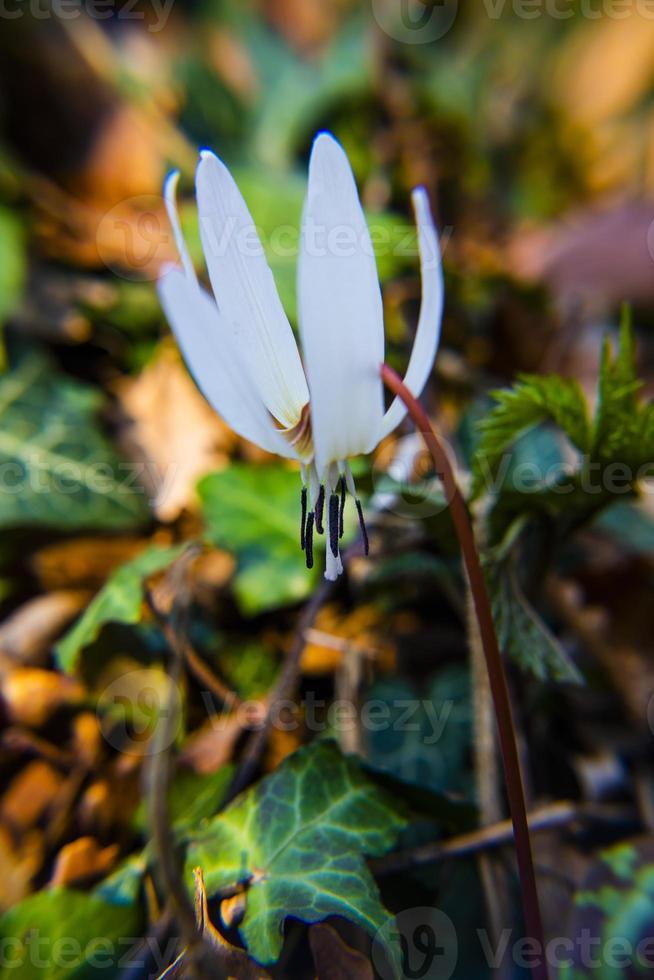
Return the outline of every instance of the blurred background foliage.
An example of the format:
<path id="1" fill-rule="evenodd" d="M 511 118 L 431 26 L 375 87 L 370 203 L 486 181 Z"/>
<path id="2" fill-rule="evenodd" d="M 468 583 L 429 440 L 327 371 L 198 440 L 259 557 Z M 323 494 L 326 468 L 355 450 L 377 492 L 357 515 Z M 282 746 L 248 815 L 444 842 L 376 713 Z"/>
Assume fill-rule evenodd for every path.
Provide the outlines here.
<path id="1" fill-rule="evenodd" d="M 142 935 L 159 921 L 147 871 L 140 775 L 149 738 L 133 743 L 102 699 L 115 682 L 146 732 L 151 705 L 138 701 L 141 671 L 165 693 L 169 642 L 163 622 L 173 606 L 165 571 L 191 540 L 204 545 L 190 576 L 189 654 L 179 691 L 183 707 L 171 808 L 180 841 L 217 811 L 247 726 L 230 714 L 217 731 L 206 717 L 232 698 L 260 706 L 292 641 L 296 612 L 318 583 L 300 553 L 298 473 L 235 437 L 206 405 L 186 373 L 159 308 L 154 284 L 161 265 L 176 258 L 161 198 L 162 179 L 172 166 L 181 169 L 183 220 L 196 266 L 203 268 L 192 186 L 198 146 L 210 146 L 230 165 L 256 220 L 286 309 L 295 327 L 295 262 L 308 152 L 316 130 L 332 129 L 349 153 L 376 243 L 386 316 L 387 360 L 401 372 L 410 350 L 421 295 L 409 191 L 424 183 L 442 234 L 447 296 L 441 349 L 423 401 L 454 446 L 482 542 L 500 638 L 509 660 L 531 803 L 573 799 L 579 819 L 536 838 L 546 925 L 552 935 L 577 935 L 590 918 L 609 937 L 619 904 L 630 910 L 622 928 L 633 939 L 654 929 L 650 835 L 654 828 L 651 713 L 654 514 L 646 480 L 592 498 L 581 488 L 584 464 L 645 466 L 654 454 L 651 396 L 654 311 L 654 21 L 635 4 L 568 3 L 569 17 L 525 16 L 521 4 L 460 2 L 424 8 L 451 25 L 426 44 L 384 28 L 382 0 L 186 0 L 113 6 L 100 17 L 91 4 L 64 18 L 44 0 L 0 21 L 0 657 L 1 693 L 0 901 L 3 935 L 23 935 L 36 919 L 49 935 Z M 371 814 L 384 814 L 383 787 L 408 800 L 420 818 L 388 817 L 376 855 L 391 847 L 391 825 L 409 848 L 505 816 L 479 676 L 468 669 L 465 589 L 440 488 L 406 425 L 356 471 L 370 514 L 372 557 L 351 559 L 348 575 L 321 607 L 303 652 L 300 694 L 324 704 L 318 726 L 273 731 L 262 766 L 271 781 L 252 790 L 241 808 L 218 817 L 209 849 L 220 855 L 225 827 L 259 826 L 261 803 L 331 754 L 324 746 L 296 751 L 318 731 L 367 763 L 365 772 L 335 762 L 345 803 L 361 780 Z M 417 905 L 442 907 L 458 925 L 461 954 L 456 977 L 488 976 L 473 930 L 518 923 L 514 874 L 503 850 L 473 856 L 356 879 L 371 918 Z M 320 934 L 292 921 L 275 976 L 321 976 L 319 944 L 372 977 L 362 922 Z M 327 709 L 337 699 L 398 705 L 416 699 L 421 706 L 411 731 L 339 726 Z M 514 467 L 573 468 L 575 493 L 560 497 L 550 483 L 517 487 Z M 613 903 L 600 891 L 615 863 L 605 846 L 630 849 Z M 483 481 L 510 447 L 515 456 L 491 498 Z M 434 714 L 451 705 L 442 736 L 432 742 Z M 247 930 L 245 944 L 259 951 L 275 943 Z M 280 920 L 299 911 L 275 896 Z M 217 684 L 207 701 L 203 663 Z M 223 932 L 238 941 L 224 908 Z M 273 848 L 264 825 L 257 847 Z"/>

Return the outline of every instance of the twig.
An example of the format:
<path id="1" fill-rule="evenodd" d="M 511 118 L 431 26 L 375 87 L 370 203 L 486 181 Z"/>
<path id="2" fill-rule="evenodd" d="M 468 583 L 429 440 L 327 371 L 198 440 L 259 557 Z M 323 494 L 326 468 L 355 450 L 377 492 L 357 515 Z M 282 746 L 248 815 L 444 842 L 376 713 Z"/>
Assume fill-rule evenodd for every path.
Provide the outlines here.
<path id="1" fill-rule="evenodd" d="M 381 875 L 394 873 L 419 866 L 439 862 L 448 858 L 465 856 L 509 843 L 513 836 L 512 820 L 505 820 L 441 842 L 433 842 L 408 850 L 396 852 L 370 862 L 373 873 Z M 535 810 L 529 816 L 528 824 L 531 832 L 556 828 L 575 822 L 612 821 L 616 819 L 637 818 L 632 808 L 618 807 L 602 807 L 565 801 L 561 801 Z"/>
<path id="2" fill-rule="evenodd" d="M 197 681 L 219 700 L 223 703 L 233 708 L 237 707 L 241 702 L 240 697 L 221 680 L 199 656 L 186 636 L 177 633 L 169 620 L 158 606 L 151 592 L 147 591 L 146 596 L 147 603 L 158 623 L 170 647 L 178 647 L 182 658 Z"/>
<path id="3" fill-rule="evenodd" d="M 442 482 L 460 547 L 474 602 L 474 606 L 485 656 L 496 716 L 510 811 L 514 831 L 516 855 L 521 883 L 525 924 L 529 936 L 539 943 L 544 955 L 544 939 L 521 774 L 511 707 L 503 665 L 495 631 L 491 607 L 475 539 L 464 499 L 459 489 L 454 472 L 444 445 L 436 434 L 426 413 L 395 372 L 387 365 L 381 365 L 381 374 L 384 382 L 393 393 L 401 398 L 422 436 L 433 458 L 436 470 Z M 547 965 L 543 955 L 532 965 L 533 980 L 548 980 Z"/>
<path id="4" fill-rule="evenodd" d="M 260 727 L 250 735 L 239 767 L 226 794 L 225 803 L 229 802 L 248 785 L 256 771 L 268 739 L 275 715 L 274 706 L 290 698 L 294 691 L 300 667 L 301 659 L 306 643 L 306 633 L 313 624 L 322 606 L 330 594 L 334 584 L 327 580 L 323 580 L 303 610 L 298 622 L 293 642 L 285 659 L 278 681 L 267 699 L 267 708 L 266 715 Z"/>

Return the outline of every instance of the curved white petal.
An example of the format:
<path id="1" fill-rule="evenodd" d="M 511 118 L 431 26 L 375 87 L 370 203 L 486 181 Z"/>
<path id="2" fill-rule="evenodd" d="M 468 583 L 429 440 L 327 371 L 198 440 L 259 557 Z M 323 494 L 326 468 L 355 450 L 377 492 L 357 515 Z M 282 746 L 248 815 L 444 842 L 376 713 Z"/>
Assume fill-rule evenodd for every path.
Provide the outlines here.
<path id="1" fill-rule="evenodd" d="M 196 186 L 201 236 L 210 279 L 220 312 L 247 353 L 251 372 L 264 403 L 283 427 L 291 428 L 299 421 L 301 410 L 310 397 L 293 331 L 285 314 L 250 212 L 233 178 L 223 163 L 211 151 L 202 151 L 196 175 Z"/>
<path id="2" fill-rule="evenodd" d="M 277 429 L 264 403 L 258 396 L 244 361 L 241 346 L 227 324 L 221 322 L 221 316 L 212 298 L 175 265 L 162 272 L 158 282 L 158 291 L 161 303 L 185 360 L 201 391 L 212 406 L 235 432 L 266 450 L 290 458 L 297 458 L 297 454 Z"/>
<path id="3" fill-rule="evenodd" d="M 428 196 L 423 187 L 413 190 L 412 199 L 417 227 L 421 269 L 422 295 L 420 314 L 413 347 L 404 381 L 413 395 L 419 396 L 431 372 L 440 337 L 444 295 L 442 267 L 438 238 L 431 214 Z M 383 418 L 380 439 L 392 432 L 403 419 L 407 410 L 400 398 L 396 397 Z"/>
<path id="4" fill-rule="evenodd" d="M 304 209 L 298 271 L 298 304 L 303 350 L 310 393 L 314 444 L 318 472 L 322 474 L 328 464 L 369 450 L 378 440 L 383 411 L 383 394 L 379 371 L 384 354 L 383 308 L 373 249 L 353 175 L 345 152 L 332 136 L 323 132 L 315 140 L 310 160 L 308 191 Z"/>
<path id="5" fill-rule="evenodd" d="M 164 184 L 164 200 L 170 223 L 172 227 L 177 247 L 185 273 L 190 280 L 197 282 L 197 277 L 183 234 L 176 201 L 177 188 L 180 174 L 178 170 L 174 170 L 167 177 Z"/>

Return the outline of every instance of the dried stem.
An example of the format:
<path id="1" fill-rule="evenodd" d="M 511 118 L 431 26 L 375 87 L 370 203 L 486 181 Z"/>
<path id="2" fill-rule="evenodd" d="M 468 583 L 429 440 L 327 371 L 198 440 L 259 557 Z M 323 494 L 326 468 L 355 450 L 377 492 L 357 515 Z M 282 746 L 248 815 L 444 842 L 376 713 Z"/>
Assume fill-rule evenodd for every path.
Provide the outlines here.
<path id="1" fill-rule="evenodd" d="M 401 398 L 432 456 L 436 470 L 442 482 L 462 555 L 471 590 L 488 672 L 495 710 L 522 891 L 525 924 L 530 937 L 540 943 L 542 955 L 532 968 L 533 980 L 548 980 L 543 930 L 531 846 L 524 795 L 511 706 L 502 660 L 497 640 L 489 598 L 472 527 L 465 502 L 457 483 L 454 471 L 444 445 L 436 433 L 426 413 L 396 373 L 388 365 L 382 365 L 381 374 L 384 382 L 393 393 Z"/>

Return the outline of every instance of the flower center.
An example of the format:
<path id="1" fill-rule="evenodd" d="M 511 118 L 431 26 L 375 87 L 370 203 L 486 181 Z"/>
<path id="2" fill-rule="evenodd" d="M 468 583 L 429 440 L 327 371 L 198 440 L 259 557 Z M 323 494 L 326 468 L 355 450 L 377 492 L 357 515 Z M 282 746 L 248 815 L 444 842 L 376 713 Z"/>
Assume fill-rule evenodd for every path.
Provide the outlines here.
<path id="1" fill-rule="evenodd" d="M 302 462 L 308 463 L 313 459 L 314 451 L 312 438 L 311 415 L 308 401 L 302 408 L 298 422 L 292 428 L 282 428 L 276 419 L 275 421 L 282 434 L 297 453 Z"/>

